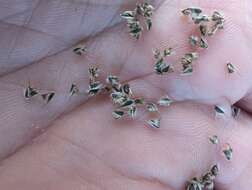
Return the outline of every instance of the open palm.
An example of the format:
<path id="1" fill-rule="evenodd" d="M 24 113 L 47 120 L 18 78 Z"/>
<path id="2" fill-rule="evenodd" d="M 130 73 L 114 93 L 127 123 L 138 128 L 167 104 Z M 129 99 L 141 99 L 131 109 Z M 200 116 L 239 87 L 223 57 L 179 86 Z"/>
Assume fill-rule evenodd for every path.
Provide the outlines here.
<path id="1" fill-rule="evenodd" d="M 247 0 L 237 1 L 179 1 L 173 0 L 153 1 L 156 9 L 153 19 L 153 29 L 149 32 L 145 32 L 139 41 L 134 41 L 129 35 L 126 27 L 119 15 L 123 10 L 132 9 L 135 5 L 135 1 L 112 0 L 92 1 L 82 0 L 30 1 L 0 0 L 0 47 L 0 156 L 1 160 L 0 175 L 0 189 L 21 190 L 35 189 L 39 190 L 116 189 L 171 189 L 184 189 L 186 181 L 207 171 L 213 164 L 218 163 L 221 169 L 216 181 L 216 190 L 231 190 L 236 189 L 249 190 L 252 184 L 252 166 L 251 153 L 252 119 L 250 113 L 252 104 L 251 89 L 252 85 L 250 74 L 252 70 L 251 60 L 252 18 L 251 2 Z M 176 101 L 171 106 L 161 110 L 162 123 L 160 129 L 147 128 L 141 115 L 134 121 L 114 120 L 111 115 L 113 106 L 108 96 L 102 95 L 90 98 L 84 93 L 88 87 L 88 68 L 92 65 L 97 65 L 101 70 L 101 78 L 103 82 L 108 74 L 118 75 L 122 81 L 127 81 L 131 86 L 135 96 L 154 101 L 167 94 Z M 210 13 L 215 9 L 223 11 L 226 18 L 225 28 L 209 40 L 209 49 L 200 52 L 200 58 L 195 62 L 193 76 L 182 76 L 176 72 L 171 74 L 160 76 L 153 72 L 154 59 L 152 51 L 156 48 L 173 47 L 176 54 L 168 59 L 173 63 L 177 62 L 181 56 L 189 51 L 188 38 L 194 30 L 194 26 L 181 17 L 180 10 L 190 6 L 198 6 Z M 24 89 L 29 83 L 34 87 L 47 91 L 54 91 L 56 94 L 52 101 L 46 104 L 37 99 L 26 101 L 23 95 Z M 235 119 L 228 116 L 216 119 L 213 107 L 218 104 L 228 109 L 234 102 L 242 109 L 241 114 Z M 227 162 L 220 149 L 227 142 L 232 145 L 234 152 L 233 159 Z M 81 57 L 73 53 L 73 46 L 82 41 L 88 48 L 87 53 Z M 69 97 L 69 89 L 72 83 L 79 85 L 80 93 Z M 208 136 L 219 135 L 221 145 L 215 146 L 209 143 Z M 231 75 L 226 72 L 226 62 L 232 62 L 238 71 Z"/>

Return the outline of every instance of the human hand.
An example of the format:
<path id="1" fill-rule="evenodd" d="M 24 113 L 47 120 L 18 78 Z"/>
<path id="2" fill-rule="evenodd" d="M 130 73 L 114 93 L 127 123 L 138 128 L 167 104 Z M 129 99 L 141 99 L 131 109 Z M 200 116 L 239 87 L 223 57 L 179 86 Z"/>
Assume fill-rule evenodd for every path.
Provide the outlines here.
<path id="1" fill-rule="evenodd" d="M 138 42 L 129 37 L 125 23 L 120 23 L 119 13 L 136 5 L 134 1 L 123 2 L 103 1 L 88 3 L 60 1 L 23 2 L 14 6 L 11 1 L 2 2 L 2 9 L 14 10 L 13 16 L 8 15 L 10 11 L 4 12 L 2 16 L 1 33 L 2 46 L 0 53 L 1 64 L 0 95 L 0 110 L 1 132 L 0 155 L 3 160 L 0 171 L 0 187 L 4 189 L 115 189 L 184 189 L 186 181 L 205 172 L 212 165 L 216 163 L 220 164 L 220 172 L 216 180 L 216 189 L 229 190 L 240 188 L 242 190 L 250 189 L 252 171 L 250 156 L 251 135 L 250 96 L 250 53 L 251 29 L 249 16 L 251 11 L 248 1 L 225 1 L 221 3 L 214 1 L 189 2 L 185 1 L 154 1 L 157 8 L 153 18 L 153 28 L 149 33 L 145 32 Z M 77 83 L 82 93 L 88 88 L 88 67 L 93 64 L 99 65 L 103 82 L 109 73 L 119 76 L 122 81 L 128 81 L 135 95 L 149 99 L 156 99 L 168 93 L 176 102 L 169 107 L 161 110 L 162 121 L 160 129 L 154 130 L 145 126 L 143 121 L 116 121 L 110 116 L 113 109 L 111 102 L 107 96 L 89 98 L 85 93 L 69 97 L 69 89 L 72 83 Z M 216 9 L 224 13 L 226 18 L 225 29 L 217 33 L 209 42 L 209 49 L 202 51 L 192 76 L 181 76 L 177 73 L 160 76 L 153 73 L 153 49 L 166 46 L 173 47 L 176 53 L 169 61 L 174 62 L 189 50 L 188 37 L 194 29 L 193 25 L 187 23 L 181 16 L 180 10 L 190 6 L 200 6 L 209 13 Z M 23 96 L 23 90 L 29 82 L 36 88 L 55 91 L 56 95 L 47 105 L 37 99 L 26 101 Z M 226 116 L 220 119 L 216 118 L 213 108 L 217 103 L 226 107 L 235 103 L 242 108 L 241 114 L 235 119 Z M 88 48 L 87 56 L 76 56 L 73 52 L 73 45 L 83 38 Z M 221 153 L 221 146 L 227 142 L 234 148 L 233 160 L 227 161 Z M 232 62 L 238 71 L 229 76 L 225 69 L 226 62 Z M 221 141 L 217 148 L 209 143 L 208 136 L 218 135 Z M 22 66 L 26 66 L 18 71 L 13 71 Z M 27 11 L 32 14 L 26 16 Z M 90 34 L 96 34 L 93 38 Z"/>

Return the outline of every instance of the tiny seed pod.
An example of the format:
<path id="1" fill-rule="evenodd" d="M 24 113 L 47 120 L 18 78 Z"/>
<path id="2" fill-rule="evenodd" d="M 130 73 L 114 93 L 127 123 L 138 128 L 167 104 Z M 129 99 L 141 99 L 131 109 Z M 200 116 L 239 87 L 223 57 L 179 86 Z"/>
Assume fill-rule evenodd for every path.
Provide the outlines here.
<path id="1" fill-rule="evenodd" d="M 229 72 L 230 74 L 235 72 L 235 68 L 231 63 L 227 63 L 228 74 Z"/>
<path id="2" fill-rule="evenodd" d="M 129 99 L 126 101 L 121 105 L 119 106 L 122 108 L 124 108 L 129 107 L 134 105 L 134 101 L 131 99 Z"/>
<path id="3" fill-rule="evenodd" d="M 147 103 L 146 105 L 146 109 L 150 112 L 157 112 L 158 110 L 157 105 L 153 103 Z"/>
<path id="4" fill-rule="evenodd" d="M 116 76 L 112 75 L 108 75 L 106 79 L 106 82 L 112 86 L 117 86 L 119 83 L 119 78 Z"/>
<path id="5" fill-rule="evenodd" d="M 72 84 L 70 88 L 70 92 L 69 90 L 70 94 L 70 96 L 72 96 L 80 92 L 79 91 L 79 90 L 76 84 Z"/>
<path id="6" fill-rule="evenodd" d="M 169 107 L 172 102 L 173 102 L 169 96 L 163 96 L 165 97 L 161 97 L 158 102 L 158 105 L 162 106 L 166 106 L 167 107 L 168 105 Z"/>
<path id="7" fill-rule="evenodd" d="M 240 113 L 241 109 L 233 105 L 232 104 L 231 109 L 233 118 L 239 117 L 238 116 Z"/>
<path id="8" fill-rule="evenodd" d="M 166 48 L 165 50 L 164 48 L 163 55 L 164 57 L 169 56 L 173 54 L 172 48 Z"/>
<path id="9" fill-rule="evenodd" d="M 136 106 L 131 106 L 133 107 L 130 107 L 128 111 L 128 115 L 132 118 L 135 118 L 136 116 L 137 110 Z"/>
<path id="10" fill-rule="evenodd" d="M 195 46 L 197 46 L 199 41 L 199 38 L 196 36 L 192 35 L 189 37 L 189 41 L 190 45 Z"/>
<path id="11" fill-rule="evenodd" d="M 87 52 L 87 47 L 85 46 L 80 46 L 73 49 L 73 51 L 74 53 L 80 56 L 85 53 Z"/>
<path id="12" fill-rule="evenodd" d="M 29 87 L 25 88 L 24 97 L 27 99 L 29 99 L 37 95 L 38 95 L 38 91 L 34 88 L 30 87 L 32 86 L 27 86 Z"/>
<path id="13" fill-rule="evenodd" d="M 220 169 L 218 165 L 216 164 L 212 166 L 211 171 L 212 175 L 214 175 L 216 177 L 218 174 Z"/>
<path id="14" fill-rule="evenodd" d="M 226 159 L 230 161 L 232 158 L 233 154 L 233 150 L 231 146 L 229 146 L 231 145 L 227 143 L 225 148 L 224 148 L 223 152 L 226 158 Z"/>
<path id="15" fill-rule="evenodd" d="M 184 15 L 188 15 L 193 14 L 198 15 L 202 13 L 202 10 L 200 8 L 194 7 L 188 7 L 190 8 L 183 9 L 182 12 Z"/>
<path id="16" fill-rule="evenodd" d="M 92 96 L 96 95 L 102 90 L 103 86 L 99 81 L 95 81 L 97 82 L 94 82 L 89 85 L 89 88 L 87 92 L 90 96 Z"/>
<path id="17" fill-rule="evenodd" d="M 182 74 L 185 75 L 191 75 L 193 71 L 193 68 L 191 64 L 187 65 L 186 64 L 183 68 Z"/>
<path id="18" fill-rule="evenodd" d="M 121 89 L 123 93 L 129 96 L 130 96 L 132 95 L 132 91 L 129 84 L 125 84 L 123 85 L 122 85 Z"/>
<path id="19" fill-rule="evenodd" d="M 124 116 L 124 111 L 118 110 L 116 110 L 112 112 L 112 115 L 114 119 L 118 119 L 122 118 L 123 114 Z"/>
<path id="20" fill-rule="evenodd" d="M 216 145 L 217 144 L 219 143 L 219 140 L 217 135 L 213 135 L 215 136 L 209 137 L 209 139 L 211 143 Z"/>
<path id="21" fill-rule="evenodd" d="M 55 95 L 55 93 L 53 92 L 48 92 L 50 93 L 41 94 L 42 99 L 47 103 L 48 103 L 52 100 Z"/>
<path id="22" fill-rule="evenodd" d="M 205 49 L 208 48 L 208 44 L 206 39 L 202 37 L 201 38 L 199 43 L 200 47 Z"/>
<path id="23" fill-rule="evenodd" d="M 202 23 L 199 27 L 200 32 L 202 36 L 206 36 L 208 32 L 207 25 L 203 24 Z"/>
<path id="24" fill-rule="evenodd" d="M 146 27 L 148 31 L 151 30 L 152 26 L 152 21 L 149 17 L 147 20 L 146 18 Z"/>
<path id="25" fill-rule="evenodd" d="M 128 20 L 129 19 L 134 19 L 135 17 L 135 12 L 133 11 L 125 11 L 121 14 L 119 15 L 124 19 Z"/>
<path id="26" fill-rule="evenodd" d="M 224 108 L 221 107 L 217 105 L 214 107 L 216 113 L 221 115 L 225 114 L 225 112 Z"/>
<path id="27" fill-rule="evenodd" d="M 152 120 L 148 120 L 147 123 L 150 127 L 155 128 L 160 128 L 160 119 L 150 119 Z"/>
<path id="28" fill-rule="evenodd" d="M 193 178 L 193 179 L 189 181 L 187 185 L 186 190 L 203 190 L 204 186 L 201 184 L 200 180 L 196 179 L 198 178 Z"/>

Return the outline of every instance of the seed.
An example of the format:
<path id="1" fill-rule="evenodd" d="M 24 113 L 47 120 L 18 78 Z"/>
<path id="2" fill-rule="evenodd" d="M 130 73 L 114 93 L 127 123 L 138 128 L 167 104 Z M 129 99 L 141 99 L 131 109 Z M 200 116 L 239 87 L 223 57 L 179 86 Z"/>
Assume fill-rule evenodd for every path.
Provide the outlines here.
<path id="1" fill-rule="evenodd" d="M 215 136 L 209 137 L 210 142 L 213 144 L 218 144 L 219 142 L 218 136 L 217 135 L 213 135 Z"/>
<path id="2" fill-rule="evenodd" d="M 237 107 L 233 105 L 231 106 L 232 116 L 235 118 L 239 115 L 241 110 L 239 110 L 241 109 Z"/>
<path id="3" fill-rule="evenodd" d="M 198 44 L 199 39 L 198 38 L 197 36 L 191 35 L 189 38 L 189 43 L 193 46 L 197 46 Z"/>
<path id="4" fill-rule="evenodd" d="M 193 61 L 197 59 L 198 59 L 199 55 L 197 52 L 190 52 L 192 53 L 187 53 L 182 57 L 181 61 L 182 65 L 186 65 L 184 66 L 192 64 Z"/>
<path id="5" fill-rule="evenodd" d="M 222 29 L 224 28 L 224 24 L 225 20 L 222 14 L 216 11 L 215 11 L 212 16 L 212 21 L 216 23 L 212 26 L 212 27 L 208 33 L 209 36 L 213 35 L 214 34 L 215 34 L 218 29 Z"/>
<path id="6" fill-rule="evenodd" d="M 193 14 L 198 15 L 202 13 L 202 10 L 199 8 L 193 7 L 189 7 L 191 8 L 187 8 L 183 10 L 182 9 L 182 13 L 185 15 L 188 15 Z"/>
<path id="7" fill-rule="evenodd" d="M 215 21 L 224 21 L 224 17 L 220 12 L 216 11 L 215 10 L 212 16 L 212 20 Z"/>
<path id="8" fill-rule="evenodd" d="M 124 112 L 120 110 L 116 110 L 112 112 L 112 116 L 116 119 L 120 119 L 124 114 Z"/>
<path id="9" fill-rule="evenodd" d="M 219 166 L 216 164 L 212 166 L 211 171 L 211 172 L 213 176 L 217 176 L 219 172 Z"/>
<path id="10" fill-rule="evenodd" d="M 141 15 L 146 18 L 148 18 L 152 16 L 154 8 L 153 6 L 146 2 L 145 3 L 139 4 L 137 4 L 136 12 L 140 15 Z"/>
<path id="11" fill-rule="evenodd" d="M 159 49 L 155 49 L 154 51 L 153 49 L 154 58 L 158 60 L 162 59 L 162 57 L 161 53 Z"/>
<path id="12" fill-rule="evenodd" d="M 126 101 L 121 105 L 119 106 L 122 108 L 124 108 L 129 107 L 134 105 L 134 101 L 130 99 L 129 99 Z"/>
<path id="13" fill-rule="evenodd" d="M 163 106 L 170 106 L 170 104 L 174 101 L 171 100 L 169 96 L 163 96 L 165 97 L 161 97 L 158 102 L 158 105 Z"/>
<path id="14" fill-rule="evenodd" d="M 194 178 L 190 180 L 187 185 L 186 189 L 189 190 L 203 190 L 203 186 L 200 181 L 196 178 Z"/>
<path id="15" fill-rule="evenodd" d="M 214 183 L 215 182 L 212 181 L 208 182 L 204 184 L 204 188 L 207 190 L 214 190 Z"/>
<path id="16" fill-rule="evenodd" d="M 183 69 L 182 74 L 187 75 L 188 75 L 192 74 L 193 70 L 193 68 L 191 64 L 183 66 Z"/>
<path id="17" fill-rule="evenodd" d="M 230 144 L 226 144 L 226 146 L 224 150 L 223 151 L 224 154 L 227 160 L 231 160 L 232 159 L 233 151 L 232 146 L 231 148 Z"/>
<path id="18" fill-rule="evenodd" d="M 121 91 L 125 94 L 129 96 L 133 95 L 132 94 L 132 92 L 129 84 L 125 84 L 121 87 Z"/>
<path id="19" fill-rule="evenodd" d="M 42 99 L 47 103 L 48 103 L 52 100 L 55 95 L 55 93 L 53 92 L 48 92 L 50 93 L 41 94 Z"/>
<path id="20" fill-rule="evenodd" d="M 130 107 L 128 111 L 128 115 L 132 118 L 136 117 L 136 114 L 137 110 L 136 106 L 131 106 L 133 107 Z"/>
<path id="21" fill-rule="evenodd" d="M 89 85 L 89 88 L 87 92 L 90 96 L 92 96 L 96 95 L 102 90 L 103 86 L 99 81 L 95 81 L 97 82 L 94 82 Z"/>
<path id="22" fill-rule="evenodd" d="M 208 32 L 207 27 L 207 25 L 201 24 L 199 27 L 200 32 L 202 36 L 206 36 L 207 34 L 207 30 Z"/>
<path id="23" fill-rule="evenodd" d="M 153 103 L 148 103 L 147 102 L 146 107 L 149 112 L 157 112 L 158 110 L 157 105 Z"/>
<path id="24" fill-rule="evenodd" d="M 115 86 L 119 84 L 119 80 L 117 76 L 109 75 L 108 76 L 106 80 L 106 82 L 112 86 Z"/>
<path id="25" fill-rule="evenodd" d="M 123 94 L 120 92 L 115 92 L 111 93 L 111 96 L 113 103 L 120 105 L 122 105 L 126 102 L 128 98 Z"/>
<path id="26" fill-rule="evenodd" d="M 150 127 L 155 128 L 160 128 L 160 119 L 150 119 L 152 120 L 148 120 L 147 123 Z"/>
<path id="27" fill-rule="evenodd" d="M 157 74 L 162 75 L 164 73 L 166 73 L 170 71 L 172 72 L 173 68 L 172 70 L 171 66 L 166 64 L 163 60 L 164 59 L 161 60 L 155 64 L 154 68 Z"/>
<path id="28" fill-rule="evenodd" d="M 221 107 L 216 105 L 214 108 L 217 114 L 225 114 L 224 108 Z"/>
<path id="29" fill-rule="evenodd" d="M 208 48 L 208 44 L 206 39 L 202 37 L 201 38 L 199 44 L 201 48 Z"/>
<path id="30" fill-rule="evenodd" d="M 74 96 L 72 95 L 79 93 L 79 90 L 76 84 L 72 84 L 70 90 L 70 96 Z"/>
<path id="31" fill-rule="evenodd" d="M 230 74 L 235 72 L 235 68 L 231 63 L 227 63 L 228 74 L 229 72 Z"/>
<path id="32" fill-rule="evenodd" d="M 37 95 L 38 93 L 38 91 L 34 88 L 29 85 L 26 89 L 25 87 L 24 97 L 27 99 L 29 99 Z"/>
<path id="33" fill-rule="evenodd" d="M 173 51 L 172 52 L 172 48 L 168 48 L 164 49 L 163 55 L 164 53 L 163 57 L 164 55 L 164 57 L 172 55 Z"/>
<path id="34" fill-rule="evenodd" d="M 89 69 L 89 73 L 90 79 L 94 80 L 99 77 L 99 71 L 98 67 L 90 67 Z"/>
<path id="35" fill-rule="evenodd" d="M 139 21 L 133 21 L 128 23 L 128 27 L 130 28 L 130 32 L 129 30 L 130 35 L 136 39 L 139 39 L 143 30 L 143 29 L 140 25 Z"/>
<path id="36" fill-rule="evenodd" d="M 88 52 L 87 51 L 87 47 L 85 46 L 80 46 L 73 49 L 73 51 L 74 53 L 80 56 L 84 53 Z"/>
<path id="37" fill-rule="evenodd" d="M 209 21 L 209 17 L 206 15 L 192 15 L 192 20 L 193 20 L 195 24 L 199 24 L 203 22 L 208 22 Z"/>
<path id="38" fill-rule="evenodd" d="M 202 176 L 202 180 L 201 180 L 204 185 L 207 183 L 209 183 L 213 182 L 213 181 L 215 178 L 214 174 L 213 176 L 211 172 L 208 172 Z"/>
<path id="39" fill-rule="evenodd" d="M 152 26 L 152 21 L 149 17 L 147 20 L 146 18 L 146 27 L 148 31 L 151 30 Z"/>
<path id="40" fill-rule="evenodd" d="M 124 19 L 128 20 L 129 19 L 134 19 L 136 14 L 135 13 L 134 11 L 125 11 L 121 14 L 119 15 Z"/>

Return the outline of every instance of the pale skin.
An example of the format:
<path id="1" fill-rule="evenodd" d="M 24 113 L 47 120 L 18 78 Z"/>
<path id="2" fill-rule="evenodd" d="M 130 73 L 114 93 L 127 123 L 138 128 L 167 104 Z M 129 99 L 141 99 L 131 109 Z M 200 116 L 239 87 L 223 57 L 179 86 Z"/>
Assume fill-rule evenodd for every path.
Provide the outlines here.
<path id="1" fill-rule="evenodd" d="M 181 190 L 185 188 L 186 181 L 195 176 L 199 176 L 207 171 L 213 164 L 219 163 L 221 170 L 216 180 L 216 190 L 250 190 L 252 183 L 251 138 L 252 134 L 251 101 L 251 42 L 252 37 L 251 18 L 251 4 L 250 0 L 236 1 L 155 1 L 156 9 L 153 19 L 153 29 L 149 32 L 145 32 L 139 41 L 135 41 L 127 34 L 127 28 L 118 15 L 124 10 L 133 8 L 136 1 L 88 1 L 84 0 L 74 1 L 32 1 L 15 2 L 1 0 L 0 47 L 0 106 L 0 156 L 1 160 L 0 173 L 0 189 L 23 190 L 87 189 L 96 190 L 104 189 Z M 113 106 L 107 95 L 91 98 L 84 93 L 88 85 L 88 67 L 94 63 L 101 68 L 101 78 L 103 82 L 107 74 L 111 73 L 119 76 L 122 81 L 128 81 L 135 96 L 155 100 L 168 93 L 176 102 L 171 107 L 160 110 L 162 119 L 161 128 L 157 130 L 149 128 L 144 123 L 145 115 L 140 115 L 137 121 L 115 121 L 112 117 Z M 176 54 L 167 60 L 176 64 L 182 55 L 191 49 L 188 43 L 188 36 L 195 31 L 195 26 L 181 16 L 180 10 L 192 5 L 199 6 L 209 14 L 216 9 L 223 12 L 227 20 L 225 28 L 209 40 L 209 49 L 200 52 L 200 57 L 194 66 L 195 71 L 192 76 L 182 76 L 177 72 L 160 77 L 153 72 L 154 59 L 151 49 L 162 47 L 174 47 Z M 56 97 L 48 104 L 44 104 L 38 97 L 28 101 L 24 100 L 23 91 L 30 81 L 31 85 L 40 89 L 55 91 Z M 74 55 L 73 46 L 84 39 L 89 51 L 83 56 Z M 234 151 L 232 160 L 227 162 L 221 151 L 225 143 L 230 143 Z M 229 106 L 235 103 L 242 109 L 241 113 L 235 120 L 230 115 Z M 217 103 L 227 110 L 224 117 L 216 117 L 213 108 Z M 80 89 L 80 94 L 69 97 L 69 89 L 72 83 L 76 83 Z M 217 134 L 221 142 L 216 146 L 209 143 L 208 137 Z M 227 74 L 226 62 L 232 62 L 236 69 L 235 73 Z"/>

